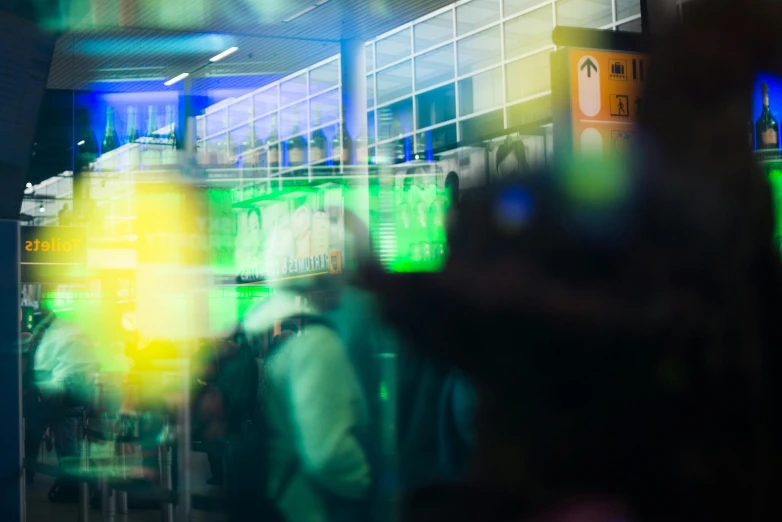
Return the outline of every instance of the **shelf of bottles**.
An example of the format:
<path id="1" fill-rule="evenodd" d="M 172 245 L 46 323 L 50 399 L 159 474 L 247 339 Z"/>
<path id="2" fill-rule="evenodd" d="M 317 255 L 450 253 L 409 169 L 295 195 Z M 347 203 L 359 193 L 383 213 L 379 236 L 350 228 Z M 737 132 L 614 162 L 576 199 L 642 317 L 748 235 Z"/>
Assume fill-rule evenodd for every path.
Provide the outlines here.
<path id="1" fill-rule="evenodd" d="M 237 191 L 242 198 L 256 196 L 269 188 L 269 179 L 279 177 L 311 178 L 341 174 L 345 158 L 345 138 L 340 120 L 341 108 L 339 57 L 332 57 L 301 72 L 248 94 L 208 108 L 204 115 L 197 117 L 197 146 L 199 163 L 211 169 L 238 169 L 240 181 Z"/>
<path id="2" fill-rule="evenodd" d="M 106 125 L 101 146 L 101 154 L 92 166 L 92 170 L 97 172 L 110 171 L 121 172 L 153 169 L 177 164 L 176 139 L 176 113 L 173 105 L 166 105 L 165 126 L 159 128 L 158 108 L 155 104 L 146 108 L 147 127 L 143 135 L 139 131 L 138 123 L 139 119 L 138 106 L 127 107 L 125 139 L 122 144 L 115 129 L 115 116 L 113 107 L 108 107 L 106 111 Z"/>

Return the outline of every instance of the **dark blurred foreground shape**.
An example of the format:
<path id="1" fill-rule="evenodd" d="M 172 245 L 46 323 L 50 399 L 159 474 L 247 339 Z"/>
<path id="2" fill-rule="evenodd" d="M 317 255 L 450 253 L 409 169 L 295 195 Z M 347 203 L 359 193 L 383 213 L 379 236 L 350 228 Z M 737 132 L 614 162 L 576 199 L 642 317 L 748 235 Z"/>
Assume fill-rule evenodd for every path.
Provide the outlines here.
<path id="1" fill-rule="evenodd" d="M 773 482 L 779 447 L 777 374 L 782 291 L 779 254 L 772 241 L 773 214 L 769 189 L 746 143 L 746 122 L 753 78 L 757 71 L 782 72 L 782 6 L 774 2 L 731 2 L 718 0 L 693 4 L 686 23 L 654 43 L 656 69 L 650 73 L 644 137 L 624 171 L 624 192 L 601 206 L 589 206 L 567 183 L 575 176 L 600 170 L 583 164 L 563 165 L 529 176 L 517 184 L 491 188 L 462 199 L 449 240 L 450 257 L 442 274 L 390 275 L 368 269 L 365 282 L 381 296 L 387 316 L 418 352 L 464 369 L 479 389 L 477 443 L 470 479 L 461 486 L 429 487 L 407 496 L 404 519 L 412 521 L 455 520 L 569 520 L 764 521 L 780 519 L 778 483 Z"/>

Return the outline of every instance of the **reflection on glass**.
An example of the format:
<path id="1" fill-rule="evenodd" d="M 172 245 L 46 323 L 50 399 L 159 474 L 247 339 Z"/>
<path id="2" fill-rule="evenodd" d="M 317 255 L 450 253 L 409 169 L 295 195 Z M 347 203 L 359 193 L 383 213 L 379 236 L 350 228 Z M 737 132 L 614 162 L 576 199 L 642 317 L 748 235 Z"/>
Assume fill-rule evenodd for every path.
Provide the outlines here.
<path id="1" fill-rule="evenodd" d="M 419 52 L 439 44 L 446 42 L 454 37 L 453 30 L 453 12 L 449 10 L 415 25 L 414 29 L 415 51 Z"/>
<path id="2" fill-rule="evenodd" d="M 550 67 L 550 51 L 545 51 L 511 63 L 507 65 L 506 74 L 506 91 L 509 102 L 532 96 L 543 92 L 549 90 L 551 86 Z"/>
<path id="3" fill-rule="evenodd" d="M 642 19 L 638 18 L 632 21 L 619 25 L 617 29 L 620 31 L 629 32 L 634 32 L 638 33 L 642 32 Z"/>
<path id="4" fill-rule="evenodd" d="M 563 25 L 590 28 L 599 28 L 612 23 L 612 0 L 560 0 L 556 3 L 557 13 L 557 21 L 558 25 Z"/>
<path id="5" fill-rule="evenodd" d="M 474 142 L 500 135 L 504 131 L 503 112 L 501 109 L 460 121 L 460 136 L 462 141 L 467 143 Z"/>
<path id="6" fill-rule="evenodd" d="M 310 71 L 309 88 L 310 95 L 315 94 L 324 90 L 337 86 L 339 83 L 339 59 L 335 59 Z"/>
<path id="7" fill-rule="evenodd" d="M 455 84 L 452 83 L 421 94 L 416 96 L 417 108 L 417 128 L 424 128 L 451 120 L 456 119 L 456 105 Z"/>
<path id="8" fill-rule="evenodd" d="M 458 42 L 458 69 L 460 75 L 464 75 L 500 62 L 501 58 L 500 47 L 500 27 L 497 26 L 468 37 Z"/>
<path id="9" fill-rule="evenodd" d="M 616 0 L 616 20 L 619 21 L 636 15 L 640 15 L 641 9 L 640 0 Z"/>
<path id="10" fill-rule="evenodd" d="M 252 100 L 249 96 L 235 101 L 227 107 L 229 122 L 229 127 L 234 127 L 238 125 L 247 123 L 250 120 L 252 104 Z"/>
<path id="11" fill-rule="evenodd" d="M 502 0 L 504 7 L 504 16 L 507 17 L 514 14 L 541 4 L 544 0 Z"/>
<path id="12" fill-rule="evenodd" d="M 498 0 L 473 0 L 456 8 L 457 35 L 462 35 L 499 20 L 500 14 L 500 5 Z"/>
<path id="13" fill-rule="evenodd" d="M 436 49 L 419 56 L 415 60 L 415 86 L 417 91 L 451 80 L 454 76 L 454 54 L 453 43 Z"/>
<path id="14" fill-rule="evenodd" d="M 294 113 L 294 117 L 292 133 L 295 135 L 286 142 L 287 162 L 286 166 L 299 166 L 306 163 L 307 144 L 305 139 L 300 133 L 301 131 L 300 124 L 297 113 Z"/>
<path id="15" fill-rule="evenodd" d="M 427 130 L 416 135 L 416 149 L 419 155 L 424 153 L 424 157 L 419 159 L 433 160 L 433 154 L 435 154 L 456 146 L 457 140 L 456 122 L 445 126 Z"/>
<path id="16" fill-rule="evenodd" d="M 410 29 L 406 29 L 375 42 L 376 52 L 376 68 L 378 69 L 411 55 L 411 38 Z"/>
<path id="17" fill-rule="evenodd" d="M 277 90 L 278 86 L 274 84 L 274 86 L 254 95 L 253 99 L 254 107 L 254 116 L 258 117 L 277 109 Z"/>
<path id="18" fill-rule="evenodd" d="M 513 19 L 505 24 L 505 55 L 507 59 L 522 55 L 552 44 L 553 17 L 551 7 L 548 5 L 543 8 L 525 14 Z"/>
<path id="19" fill-rule="evenodd" d="M 377 104 L 382 104 L 395 99 L 400 98 L 412 92 L 412 62 L 409 60 L 402 63 L 384 70 L 377 73 Z"/>
<path id="20" fill-rule="evenodd" d="M 502 72 L 501 68 L 496 68 L 459 81 L 459 112 L 460 116 L 464 116 L 477 112 L 484 111 L 502 105 Z"/>
<path id="21" fill-rule="evenodd" d="M 286 81 L 280 83 L 280 102 L 282 106 L 301 100 L 307 96 L 307 77 L 306 72 Z"/>
<path id="22" fill-rule="evenodd" d="M 206 114 L 206 131 L 207 137 L 223 131 L 226 127 L 226 113 L 225 108 Z"/>
<path id="23" fill-rule="evenodd" d="M 297 134 L 305 128 L 307 124 L 307 101 L 291 106 L 280 111 L 280 138 L 285 139 Z"/>
<path id="24" fill-rule="evenodd" d="M 383 141 L 413 131 L 413 107 L 412 98 L 407 98 L 390 105 L 377 109 L 378 125 L 378 140 Z"/>
<path id="25" fill-rule="evenodd" d="M 321 123 L 328 123 L 339 120 L 340 96 L 340 89 L 335 89 L 312 98 L 310 104 L 313 121 L 315 112 L 317 110 Z"/>
<path id="26" fill-rule="evenodd" d="M 375 140 L 375 111 L 368 111 L 367 131 L 368 139 L 368 144 L 370 145 L 374 144 Z"/>

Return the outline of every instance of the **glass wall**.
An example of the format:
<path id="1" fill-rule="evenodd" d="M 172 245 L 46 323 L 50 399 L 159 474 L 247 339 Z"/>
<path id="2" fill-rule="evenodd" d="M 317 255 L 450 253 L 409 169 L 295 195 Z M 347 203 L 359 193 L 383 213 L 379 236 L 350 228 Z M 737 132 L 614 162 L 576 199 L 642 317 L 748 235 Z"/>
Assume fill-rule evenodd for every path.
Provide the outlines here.
<path id="1" fill-rule="evenodd" d="M 554 46 L 550 37 L 556 24 L 615 30 L 640 31 L 640 0 L 471 0 L 457 2 L 367 42 L 366 55 L 369 161 L 379 156 L 396 163 L 418 157 L 427 158 L 438 151 L 473 142 L 528 122 L 524 115 L 550 114 L 550 81 L 549 58 Z M 269 175 L 311 175 L 315 172 L 342 173 L 343 141 L 341 127 L 340 56 L 334 56 L 242 96 L 209 107 L 197 119 L 197 147 L 200 164 L 213 168 L 240 168 L 240 179 L 264 178 Z M 135 163 L 99 158 L 98 165 L 113 171 Z"/>

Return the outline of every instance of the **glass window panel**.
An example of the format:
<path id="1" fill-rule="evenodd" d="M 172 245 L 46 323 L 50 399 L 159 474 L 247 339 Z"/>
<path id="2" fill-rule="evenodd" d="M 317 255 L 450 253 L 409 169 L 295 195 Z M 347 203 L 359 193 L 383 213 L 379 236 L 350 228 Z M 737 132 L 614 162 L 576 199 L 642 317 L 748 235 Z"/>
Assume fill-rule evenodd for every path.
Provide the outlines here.
<path id="1" fill-rule="evenodd" d="M 592 28 L 598 28 L 612 23 L 612 0 L 560 0 L 556 3 L 557 9 L 557 21 L 558 25 L 574 26 Z"/>
<path id="2" fill-rule="evenodd" d="M 545 51 L 511 63 L 507 65 L 506 74 L 506 89 L 508 102 L 528 97 L 549 90 L 551 86 L 550 69 L 550 51 Z"/>
<path id="3" fill-rule="evenodd" d="M 230 131 L 230 141 L 231 155 L 236 156 L 253 148 L 253 147 L 250 141 L 250 126 L 247 124 Z"/>
<path id="4" fill-rule="evenodd" d="M 221 109 L 212 113 L 206 114 L 206 135 L 210 136 L 226 129 L 226 114 L 225 109 Z"/>
<path id="5" fill-rule="evenodd" d="M 375 69 L 374 58 L 374 44 L 366 45 L 366 58 L 365 56 L 366 64 L 366 72 L 369 73 Z"/>
<path id="6" fill-rule="evenodd" d="M 302 99 L 307 96 L 307 84 L 306 73 L 305 73 L 284 82 L 280 83 L 280 101 L 281 105 L 289 104 Z"/>
<path id="7" fill-rule="evenodd" d="M 461 129 L 461 141 L 467 143 L 475 142 L 495 136 L 500 135 L 504 132 L 503 113 L 502 108 L 495 111 L 464 120 L 460 121 Z"/>
<path id="8" fill-rule="evenodd" d="M 453 79 L 454 75 L 454 58 L 453 43 L 426 53 L 420 56 L 415 59 L 415 86 L 417 91 L 425 89 L 434 85 L 442 83 Z"/>
<path id="9" fill-rule="evenodd" d="M 397 98 L 400 98 L 412 92 L 412 61 L 407 61 L 377 73 L 377 104 L 381 104 Z"/>
<path id="10" fill-rule="evenodd" d="M 208 138 L 206 147 L 209 158 L 208 162 L 211 164 L 224 163 L 226 158 L 227 148 L 227 134 L 224 133 L 209 139 Z"/>
<path id="11" fill-rule="evenodd" d="M 366 77 L 367 89 L 367 107 L 370 108 L 375 105 L 375 100 L 374 79 L 374 75 L 370 75 Z"/>
<path id="12" fill-rule="evenodd" d="M 270 137 L 273 141 L 277 141 L 278 130 L 277 127 L 277 117 L 275 113 L 258 119 L 254 123 L 255 137 L 257 144 L 266 144 Z"/>
<path id="13" fill-rule="evenodd" d="M 639 17 L 638 19 L 619 25 L 617 29 L 620 31 L 629 32 L 635 32 L 639 33 L 642 32 L 642 21 Z"/>
<path id="14" fill-rule="evenodd" d="M 402 135 L 413 131 L 413 107 L 412 98 L 408 98 L 387 106 L 377 109 L 378 127 L 378 135 L 377 139 L 381 141 Z"/>
<path id="15" fill-rule="evenodd" d="M 477 70 L 499 63 L 501 59 L 500 40 L 500 28 L 497 26 L 468 37 L 458 42 L 458 69 L 460 75 L 468 74 Z"/>
<path id="16" fill-rule="evenodd" d="M 507 17 L 514 14 L 533 7 L 542 3 L 547 0 L 502 0 L 504 7 L 504 13 L 505 17 Z"/>
<path id="17" fill-rule="evenodd" d="M 456 118 L 455 88 L 455 84 L 452 83 L 421 94 L 416 97 L 417 107 L 417 128 L 420 129 L 448 121 Z"/>
<path id="18" fill-rule="evenodd" d="M 437 153 L 454 146 L 457 142 L 456 122 L 452 124 L 446 125 L 434 129 L 430 129 L 416 134 L 416 152 L 425 156 L 422 159 L 428 159 L 428 153 Z"/>
<path id="19" fill-rule="evenodd" d="M 453 12 L 449 10 L 441 14 L 417 24 L 414 28 L 414 45 L 417 52 L 427 49 L 435 45 L 443 43 L 453 38 Z"/>
<path id="20" fill-rule="evenodd" d="M 229 123 L 229 127 L 233 127 L 245 123 L 249 124 L 251 117 L 251 108 L 252 100 L 249 96 L 245 98 L 241 99 L 228 106 Z"/>
<path id="21" fill-rule="evenodd" d="M 640 14 L 641 13 L 640 0 L 616 0 L 616 19 L 617 21 Z"/>
<path id="22" fill-rule="evenodd" d="M 375 112 L 376 111 L 372 110 L 368 112 L 367 126 L 368 140 L 368 144 L 370 145 L 374 144 L 376 135 L 375 134 Z"/>
<path id="23" fill-rule="evenodd" d="M 310 94 L 314 94 L 338 85 L 339 83 L 339 60 L 333 60 L 310 71 Z"/>
<path id="24" fill-rule="evenodd" d="M 522 15 L 510 21 L 505 24 L 505 57 L 509 59 L 544 47 L 552 44 L 553 15 L 551 6 L 546 6 L 540 9 Z"/>
<path id="25" fill-rule="evenodd" d="M 376 67 L 380 68 L 409 56 L 411 55 L 411 38 L 410 29 L 406 29 L 376 42 Z"/>
<path id="26" fill-rule="evenodd" d="M 498 20 L 500 16 L 500 5 L 499 0 L 473 0 L 470 2 L 462 5 L 456 8 L 457 35 L 461 35 L 478 29 Z"/>
<path id="27" fill-rule="evenodd" d="M 551 95 L 549 95 L 527 101 L 508 107 L 508 126 L 511 128 L 520 126 L 549 119 L 552 117 Z"/>
<path id="28" fill-rule="evenodd" d="M 307 129 L 307 103 L 303 102 L 284 109 L 280 111 L 280 139 L 284 139 L 298 134 Z"/>
<path id="29" fill-rule="evenodd" d="M 273 88 L 267 89 L 259 93 L 255 94 L 253 98 L 254 102 L 254 115 L 256 118 L 277 109 L 277 84 Z"/>
<path id="30" fill-rule="evenodd" d="M 499 67 L 492 70 L 464 79 L 459 82 L 459 106 L 460 116 L 465 116 L 477 112 L 488 110 L 502 104 L 502 71 Z"/>
<path id="31" fill-rule="evenodd" d="M 311 113 L 311 124 L 313 128 L 325 124 L 330 123 L 334 121 L 338 121 L 340 117 L 340 89 L 335 89 L 312 98 L 310 103 Z"/>

